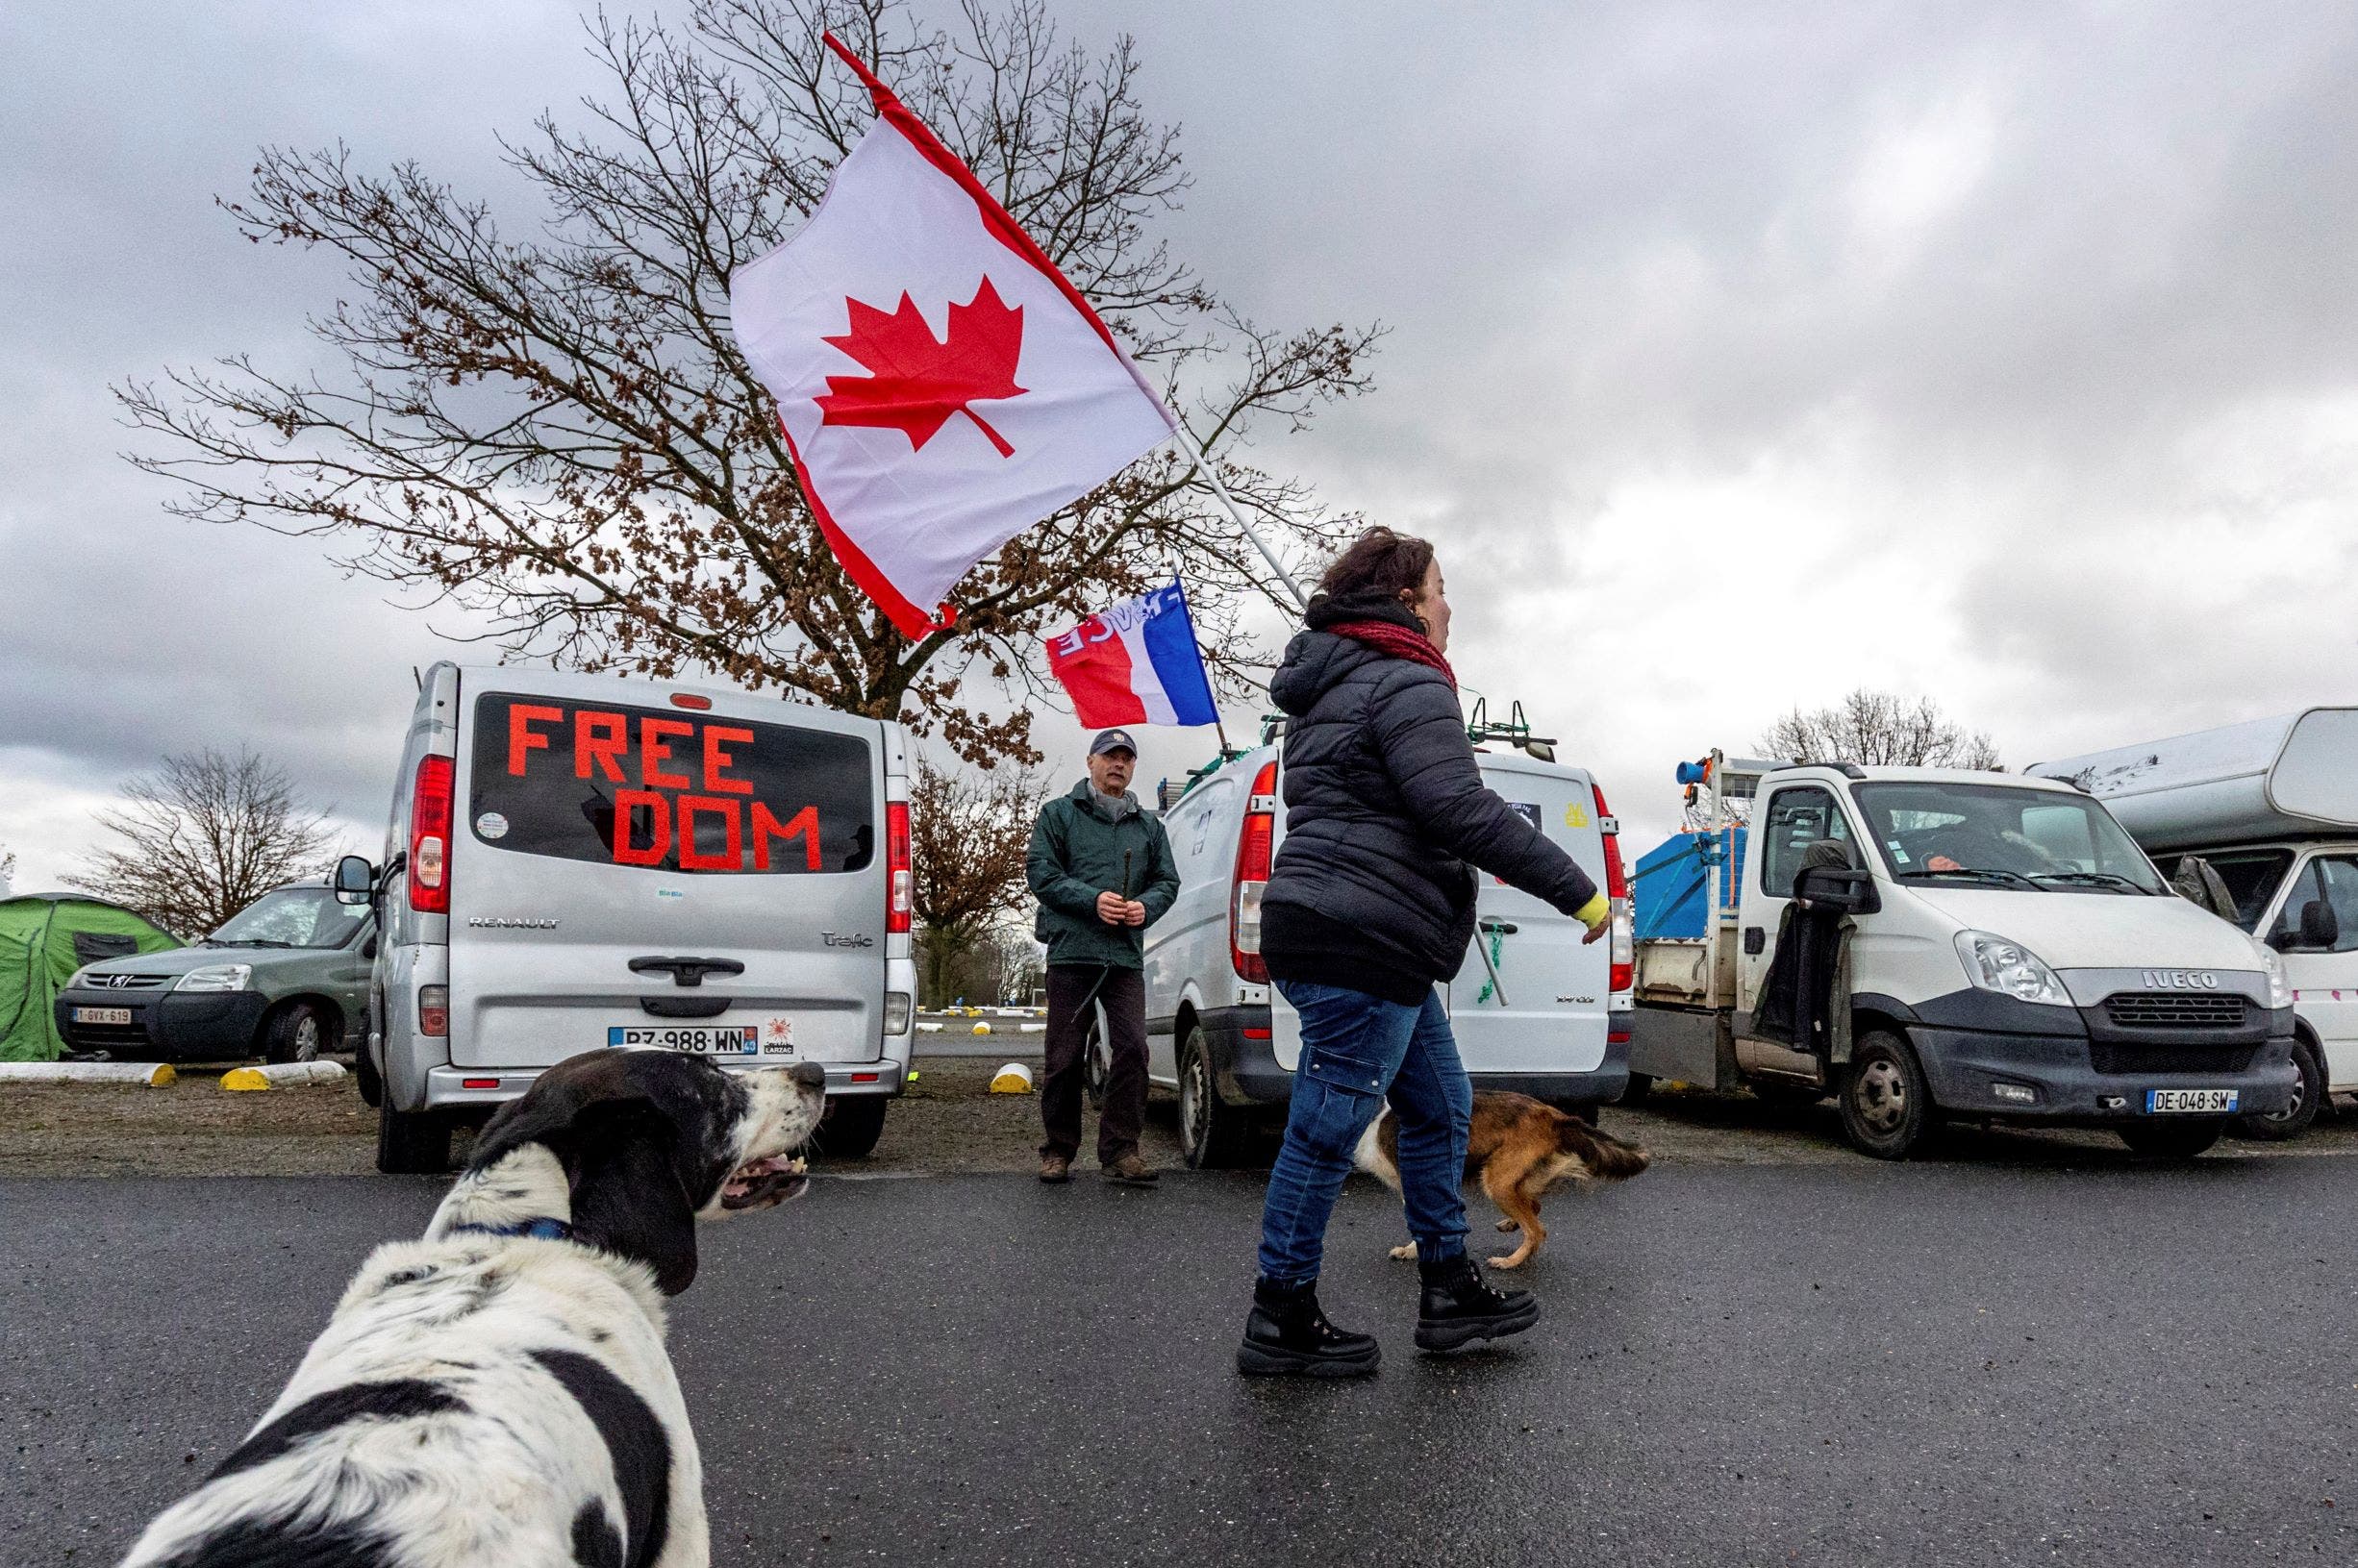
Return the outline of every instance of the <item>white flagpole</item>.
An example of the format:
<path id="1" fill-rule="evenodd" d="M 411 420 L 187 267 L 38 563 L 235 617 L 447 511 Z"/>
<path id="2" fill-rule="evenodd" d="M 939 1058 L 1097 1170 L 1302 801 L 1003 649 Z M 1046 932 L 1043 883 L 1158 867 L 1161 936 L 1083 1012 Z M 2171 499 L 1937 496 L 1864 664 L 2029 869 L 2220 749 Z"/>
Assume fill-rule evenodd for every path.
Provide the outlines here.
<path id="1" fill-rule="evenodd" d="M 1256 547 L 1300 610 L 1307 610 L 1307 598 L 1279 559 L 1249 521 L 1183 424 L 1174 418 L 1172 422 L 1174 438 L 1192 462 L 1194 470 L 1203 475 L 1235 522 Z"/>

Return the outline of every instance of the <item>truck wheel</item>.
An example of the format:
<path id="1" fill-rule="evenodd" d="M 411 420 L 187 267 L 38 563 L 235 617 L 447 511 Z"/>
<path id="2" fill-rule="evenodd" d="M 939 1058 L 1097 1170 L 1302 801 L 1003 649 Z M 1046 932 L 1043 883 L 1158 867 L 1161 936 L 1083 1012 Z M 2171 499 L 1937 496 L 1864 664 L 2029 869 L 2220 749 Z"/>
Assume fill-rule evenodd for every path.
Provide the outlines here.
<path id="1" fill-rule="evenodd" d="M 453 1123 L 446 1114 L 432 1111 L 405 1112 L 393 1108 L 389 1095 L 380 1098 L 377 1167 L 381 1173 L 440 1175 L 449 1168 Z"/>
<path id="2" fill-rule="evenodd" d="M 812 1139 L 812 1148 L 820 1155 L 841 1158 L 865 1157 L 875 1148 L 884 1127 L 890 1099 L 881 1095 L 865 1095 L 829 1100 L 819 1125 Z"/>
<path id="3" fill-rule="evenodd" d="M 1935 1121 L 1926 1080 L 1912 1049 L 1902 1037 L 1878 1030 L 1857 1039 L 1838 1098 L 1844 1130 L 1854 1150 L 1873 1157 L 1895 1160 L 1907 1157 Z"/>
<path id="4" fill-rule="evenodd" d="M 1223 1104 L 1218 1097 L 1203 1031 L 1199 1024 L 1192 1024 L 1181 1047 L 1178 1070 L 1178 1127 L 1183 1158 L 1190 1169 L 1227 1168 L 1240 1162 L 1250 1132 L 1249 1117 L 1242 1111 Z"/>
<path id="5" fill-rule="evenodd" d="M 310 1062 L 336 1046 L 340 1031 L 329 1010 L 313 1002 L 297 1001 L 276 1011 L 265 1023 L 261 1043 L 265 1060 L 271 1063 Z"/>
<path id="6" fill-rule="evenodd" d="M 2118 1131 L 2122 1141 L 2133 1153 L 2153 1157 L 2190 1159 L 2202 1154 L 2216 1143 L 2226 1128 L 2225 1118 L 2190 1118 L 2133 1122 L 2121 1126 Z"/>
<path id="7" fill-rule="evenodd" d="M 381 1108 L 384 1096 L 383 1083 L 365 1040 L 355 1050 L 353 1069 L 357 1087 L 364 1105 L 374 1108 Z"/>
<path id="8" fill-rule="evenodd" d="M 2292 1054 L 2297 1076 L 2293 1099 L 2286 1109 L 2272 1115 L 2254 1113 L 2236 1118 L 2232 1124 L 2236 1136 L 2264 1141 L 2285 1141 L 2298 1136 L 2312 1124 L 2328 1094 L 2324 1069 L 2314 1045 L 2305 1037 L 2295 1037 Z"/>

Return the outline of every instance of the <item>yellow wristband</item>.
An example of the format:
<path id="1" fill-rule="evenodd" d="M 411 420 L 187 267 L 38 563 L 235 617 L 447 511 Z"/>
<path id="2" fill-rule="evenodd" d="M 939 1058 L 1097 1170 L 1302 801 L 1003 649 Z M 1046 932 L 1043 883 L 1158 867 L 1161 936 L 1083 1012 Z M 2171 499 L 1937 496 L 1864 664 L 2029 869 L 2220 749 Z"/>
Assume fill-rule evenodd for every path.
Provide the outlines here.
<path id="1" fill-rule="evenodd" d="M 1610 899 L 1600 891 L 1574 912 L 1574 916 L 1590 929 L 1593 930 L 1605 923 L 1611 916 Z"/>

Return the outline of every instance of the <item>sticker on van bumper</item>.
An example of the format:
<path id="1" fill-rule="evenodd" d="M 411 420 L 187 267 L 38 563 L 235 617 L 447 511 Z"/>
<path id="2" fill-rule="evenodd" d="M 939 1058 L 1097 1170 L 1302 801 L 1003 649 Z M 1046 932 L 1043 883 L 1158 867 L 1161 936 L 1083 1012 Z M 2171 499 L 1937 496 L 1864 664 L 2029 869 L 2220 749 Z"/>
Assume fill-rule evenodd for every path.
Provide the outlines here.
<path id="1" fill-rule="evenodd" d="M 753 1026 L 690 1027 L 647 1027 L 610 1026 L 607 1043 L 610 1047 L 666 1050 L 695 1055 L 750 1057 L 759 1054 L 759 1031 Z"/>

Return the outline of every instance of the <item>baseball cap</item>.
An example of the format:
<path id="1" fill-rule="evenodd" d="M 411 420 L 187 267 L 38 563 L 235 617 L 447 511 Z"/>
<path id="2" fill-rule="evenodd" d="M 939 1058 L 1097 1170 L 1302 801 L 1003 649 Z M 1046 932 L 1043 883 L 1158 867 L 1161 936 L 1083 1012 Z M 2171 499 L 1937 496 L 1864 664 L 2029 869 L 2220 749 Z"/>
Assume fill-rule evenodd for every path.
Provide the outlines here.
<path id="1" fill-rule="evenodd" d="M 1139 750 L 1128 732 L 1120 729 L 1109 729 L 1099 733 L 1091 743 L 1089 755 L 1093 757 L 1118 750 L 1127 750 L 1135 757 Z"/>

